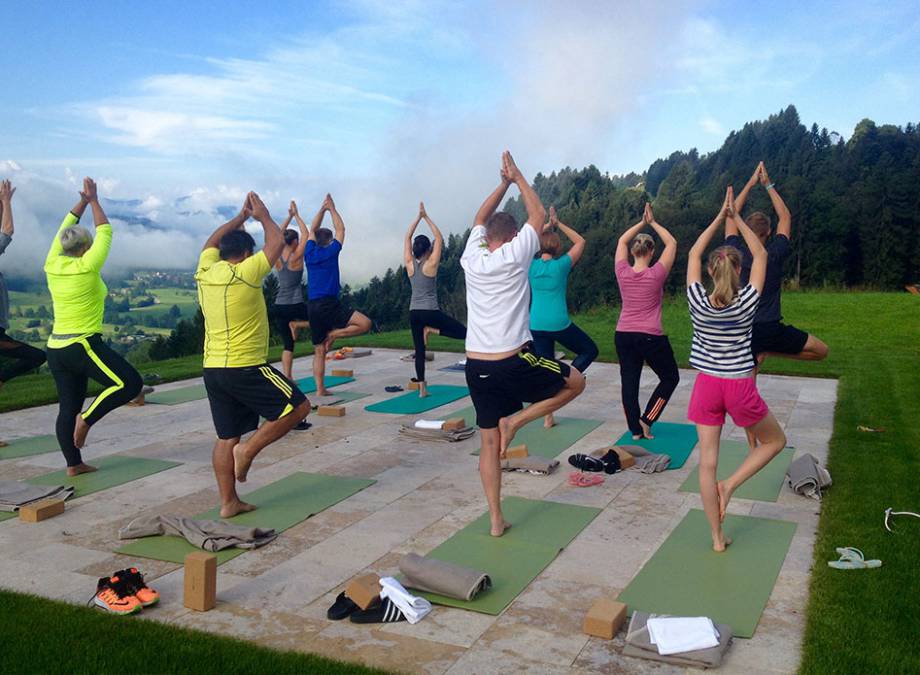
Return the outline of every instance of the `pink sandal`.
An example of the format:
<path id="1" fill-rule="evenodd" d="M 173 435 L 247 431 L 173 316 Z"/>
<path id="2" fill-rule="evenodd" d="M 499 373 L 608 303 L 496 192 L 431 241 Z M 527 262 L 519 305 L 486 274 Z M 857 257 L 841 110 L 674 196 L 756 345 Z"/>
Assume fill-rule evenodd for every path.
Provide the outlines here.
<path id="1" fill-rule="evenodd" d="M 581 472 L 571 472 L 568 479 L 569 484 L 575 487 L 590 487 L 603 484 L 604 480 L 603 476 L 595 474 L 591 475 Z"/>

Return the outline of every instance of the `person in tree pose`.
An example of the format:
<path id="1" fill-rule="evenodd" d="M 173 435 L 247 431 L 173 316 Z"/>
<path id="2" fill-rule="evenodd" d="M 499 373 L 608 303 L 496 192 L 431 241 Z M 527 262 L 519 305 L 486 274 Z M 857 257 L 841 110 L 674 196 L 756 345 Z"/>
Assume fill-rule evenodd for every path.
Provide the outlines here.
<path id="1" fill-rule="evenodd" d="M 630 431 L 634 439 L 653 438 L 652 426 L 660 417 L 679 382 L 679 371 L 669 339 L 662 329 L 662 310 L 663 288 L 677 254 L 677 242 L 670 232 L 655 220 L 651 205 L 647 203 L 641 220 L 620 236 L 615 253 L 615 273 L 622 301 L 622 306 L 615 333 L 615 342 L 620 370 L 622 403 Z M 639 391 L 642 369 L 646 362 L 659 378 L 659 383 L 646 404 L 644 413 L 640 416 Z M 654 238 L 640 231 L 649 226 L 659 235 L 665 247 L 656 263 L 652 264 L 655 251 Z M 631 253 L 634 260 L 633 266 L 628 263 Z"/>
<path id="2" fill-rule="evenodd" d="M 304 255 L 308 276 L 308 313 L 314 349 L 314 363 L 313 368 L 317 396 L 328 395 L 324 380 L 326 355 L 337 339 L 365 334 L 371 329 L 371 322 L 368 317 L 344 305 L 338 298 L 341 290 L 338 260 L 345 240 L 345 224 L 335 205 L 331 195 L 327 194 L 323 204 L 311 223 Z M 335 232 L 321 226 L 327 211 L 331 216 Z"/>
<path id="3" fill-rule="evenodd" d="M 414 381 L 418 383 L 420 397 L 428 397 L 425 375 L 425 361 L 427 341 L 430 334 L 439 334 L 449 338 L 462 340 L 466 338 L 467 331 L 465 326 L 440 310 L 437 297 L 437 275 L 443 248 L 443 235 L 427 214 L 423 203 L 420 203 L 418 215 L 408 229 L 404 242 L 404 262 L 412 291 L 409 316 L 414 347 L 415 375 Z M 434 242 L 422 233 L 413 237 L 418 226 L 423 219 L 432 231 Z"/>
<path id="4" fill-rule="evenodd" d="M 492 536 L 501 536 L 507 527 L 501 508 L 501 459 L 518 429 L 525 424 L 557 410 L 583 391 L 585 384 L 584 375 L 566 364 L 534 354 L 529 326 L 529 289 L 528 274 L 531 262 L 540 249 L 540 234 L 550 226 L 544 225 L 545 211 L 538 197 L 516 165 L 508 151 L 502 157 L 501 184 L 487 197 L 477 213 L 461 259 L 461 265 L 465 273 L 468 320 L 466 343 L 466 379 L 476 412 L 481 438 L 479 470 L 490 513 Z M 518 185 L 529 219 L 520 230 L 512 215 L 496 211 L 511 184 Z M 533 403 L 524 409 L 523 402 Z"/>
<path id="5" fill-rule="evenodd" d="M 44 269 L 53 304 L 54 324 L 47 345 L 48 364 L 58 390 L 59 408 L 56 424 L 56 435 L 67 464 L 67 475 L 72 476 L 97 470 L 83 461 L 81 452 L 91 427 L 112 411 L 136 398 L 143 388 L 142 378 L 131 364 L 105 344 L 101 335 L 107 288 L 100 275 L 109 254 L 113 231 L 99 202 L 96 183 L 85 177 L 80 199 L 64 219 L 51 245 L 44 264 Z M 90 378 L 106 388 L 82 411 Z M 78 224 L 87 206 L 91 206 L 95 224 L 95 237 Z"/>
<path id="6" fill-rule="evenodd" d="M 530 313 L 530 327 L 533 339 L 534 352 L 537 357 L 554 359 L 556 342 L 576 354 L 571 365 L 582 374 L 598 356 L 597 344 L 569 318 L 566 297 L 567 283 L 570 272 L 583 256 L 586 240 L 572 228 L 558 220 L 555 210 L 551 205 L 549 222 L 540 237 L 540 251 L 530 264 L 529 277 L 532 295 Z M 573 245 L 566 253 L 562 253 L 562 243 L 558 231 L 563 232 Z M 549 429 L 556 424 L 551 412 L 544 419 L 544 426 Z"/>
<path id="7" fill-rule="evenodd" d="M 9 328 L 9 293 L 3 276 L 0 272 L 0 364 L 0 389 L 13 378 L 39 368 L 46 360 L 45 353 L 41 350 L 12 338 L 6 332 Z M 0 182 L 0 256 L 11 243 L 14 232 L 13 212 L 11 203 L 15 190 L 8 179 Z M 7 359 L 13 363 L 6 363 Z"/>
<path id="8" fill-rule="evenodd" d="M 259 196 L 250 191 L 238 215 L 215 230 L 207 240 L 201 252 L 195 277 L 198 287 L 199 302 L 205 321 L 203 376 L 217 437 L 213 451 L 212 460 L 221 500 L 220 517 L 226 518 L 257 508 L 239 499 L 235 482 L 245 482 L 252 462 L 262 449 L 285 435 L 310 413 L 310 403 L 297 386 L 267 362 L 269 329 L 262 284 L 279 258 L 284 247 L 283 235 Z M 264 247 L 255 253 L 255 242 L 243 226 L 251 215 L 261 224 L 264 232 Z M 242 435 L 255 430 L 254 434 L 243 442 Z M 260 417 L 267 420 L 259 426 Z"/>
<path id="9" fill-rule="evenodd" d="M 278 280 L 278 291 L 275 299 L 274 316 L 276 327 L 283 340 L 282 369 L 284 374 L 288 379 L 292 379 L 292 370 L 294 346 L 300 330 L 308 325 L 308 315 L 303 290 L 304 253 L 308 239 L 308 228 L 299 215 L 296 203 L 291 201 L 287 218 L 281 226 L 284 239 L 284 247 L 275 267 Z M 292 220 L 296 220 L 300 232 L 287 228 Z"/>
<path id="10" fill-rule="evenodd" d="M 723 532 L 722 523 L 733 492 L 772 460 L 786 446 L 784 432 L 757 390 L 754 374 L 756 362 L 751 351 L 751 337 L 754 318 L 765 282 L 768 254 L 758 237 L 739 216 L 734 201 L 732 189 L 729 185 L 724 203 L 714 221 L 702 232 L 689 253 L 687 273 L 687 295 L 693 331 L 690 365 L 699 371 L 694 384 L 688 410 L 688 418 L 696 424 L 701 454 L 699 471 L 701 495 L 705 512 L 710 524 L 714 551 L 721 552 L 732 542 Z M 730 414 L 735 424 L 748 430 L 760 441 L 731 476 L 720 482 L 716 478 L 721 432 L 726 412 Z M 707 270 L 714 286 L 710 294 L 703 285 L 701 258 L 718 228 L 729 221 L 739 231 L 750 251 L 752 262 L 748 283 L 741 285 L 741 255 L 735 247 L 724 245 L 714 250 L 708 257 Z"/>
<path id="11" fill-rule="evenodd" d="M 752 350 L 758 366 L 770 355 L 801 360 L 819 361 L 826 358 L 829 350 L 822 340 L 795 327 L 782 323 L 781 298 L 784 263 L 791 253 L 791 214 L 770 178 L 764 165 L 761 161 L 735 201 L 736 209 L 740 215 L 751 191 L 758 183 L 764 187 L 778 216 L 778 222 L 774 236 L 770 238 L 772 227 L 770 217 L 759 211 L 752 213 L 745 219 L 767 251 L 768 259 L 763 292 L 754 320 L 752 340 Z M 734 226 L 727 221 L 725 231 L 725 243 L 739 250 L 742 257 L 741 284 L 747 283 L 750 276 L 752 264 L 752 255 Z M 750 447 L 755 447 L 757 441 L 749 433 L 748 440 Z"/>

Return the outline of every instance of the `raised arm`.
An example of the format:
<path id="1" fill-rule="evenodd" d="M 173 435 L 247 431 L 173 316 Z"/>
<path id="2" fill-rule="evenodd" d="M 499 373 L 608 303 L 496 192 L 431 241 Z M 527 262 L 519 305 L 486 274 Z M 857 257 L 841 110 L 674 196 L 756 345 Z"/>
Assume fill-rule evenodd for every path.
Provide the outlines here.
<path id="1" fill-rule="evenodd" d="M 14 233 L 14 228 L 13 215 L 11 205 L 11 200 L 15 190 L 8 179 L 0 182 L 0 232 L 12 237 Z M 0 249 L 1 254 L 3 249 Z"/>
<path id="2" fill-rule="evenodd" d="M 559 221 L 554 207 L 552 205 L 549 210 L 550 226 L 556 227 L 566 235 L 573 244 L 567 253 L 571 261 L 572 266 L 576 265 L 584 253 L 586 242 L 585 238 L 572 228 L 564 223 Z"/>
<path id="3" fill-rule="evenodd" d="M 217 248 L 222 237 L 226 234 L 242 227 L 252 214 L 251 207 L 248 196 L 242 206 L 240 211 L 236 216 L 217 228 L 209 237 L 205 243 L 202 249 Z"/>
<path id="4" fill-rule="evenodd" d="M 666 228 L 656 221 L 650 203 L 646 203 L 646 218 L 653 229 L 662 241 L 664 245 L 664 249 L 659 258 L 658 263 L 662 265 L 669 273 L 676 257 L 677 249 L 677 241 Z"/>
<path id="5" fill-rule="evenodd" d="M 112 229 L 99 202 L 96 183 L 88 176 L 84 181 L 84 189 L 80 196 L 87 200 L 93 212 L 94 222 L 96 229 L 96 235 L 89 249 L 83 254 L 82 259 L 87 268 L 100 272 L 110 252 L 112 237 Z"/>
<path id="6" fill-rule="evenodd" d="M 523 199 L 528 218 L 527 222 L 539 233 L 549 228 L 549 224 L 546 220 L 546 211 L 540 199 L 515 163 L 509 151 L 505 151 L 502 156 L 503 168 L 503 174 L 507 175 L 517 186 Z"/>
<path id="7" fill-rule="evenodd" d="M 637 223 L 629 228 L 619 237 L 615 253 L 615 262 L 623 261 L 628 261 L 629 251 L 629 242 L 648 224 L 646 219 L 647 211 L 644 209 L 642 219 Z"/>
<path id="8" fill-rule="evenodd" d="M 762 293 L 765 280 L 768 257 L 768 253 L 758 237 L 745 222 L 741 217 L 732 199 L 729 199 L 727 214 L 727 219 L 732 220 L 743 238 L 752 256 L 752 263 L 749 281 L 750 285 L 756 289 L 758 293 Z"/>
<path id="9" fill-rule="evenodd" d="M 320 229 L 326 212 L 328 208 L 327 204 L 328 200 L 328 194 L 326 198 L 321 206 L 321 207 L 312 220 L 308 235 L 309 240 L 315 240 L 315 235 L 318 229 Z"/>
<path id="10" fill-rule="evenodd" d="M 345 233 L 345 225 L 341 216 L 337 210 L 334 202 L 330 194 L 327 194 L 328 209 L 332 219 L 334 227 L 334 238 L 338 241 L 340 245 L 344 245 Z"/>
<path id="11" fill-rule="evenodd" d="M 699 236 L 690 250 L 688 255 L 687 276 L 686 282 L 688 287 L 696 283 L 702 283 L 702 256 L 705 252 L 717 230 L 725 220 L 728 214 L 729 204 L 733 197 L 733 188 L 729 186 L 726 192 L 726 196 L 720 211 L 712 222 Z"/>
<path id="12" fill-rule="evenodd" d="M 292 254 L 292 259 L 303 261 L 304 253 L 309 236 L 309 232 L 305 222 L 301 219 L 296 202 L 292 200 L 289 206 L 289 216 L 286 222 L 289 224 L 292 218 L 296 220 L 300 235 L 298 243 Z"/>
<path id="13" fill-rule="evenodd" d="M 760 178 L 763 165 L 762 161 L 758 163 L 754 172 L 747 182 L 738 196 L 734 201 L 735 208 L 739 216 L 742 212 L 752 188 L 762 179 Z M 725 224 L 725 238 L 739 234 L 737 228 L 731 218 L 727 218 Z"/>
<path id="14" fill-rule="evenodd" d="M 501 171 L 501 183 L 485 200 L 480 207 L 475 216 L 473 225 L 484 225 L 499 206 L 512 182 L 511 178 L 505 175 L 504 170 Z"/>
<path id="15" fill-rule="evenodd" d="M 436 272 L 442 257 L 443 247 L 443 235 L 435 223 L 430 218 L 425 210 L 423 202 L 420 207 L 422 217 L 431 229 L 433 236 L 432 252 L 424 266 L 427 273 L 431 276 Z"/>
<path id="16" fill-rule="evenodd" d="M 415 272 L 414 257 L 412 251 L 412 240 L 416 230 L 423 216 L 424 208 L 421 204 L 419 212 L 409 227 L 405 236 L 404 243 L 404 262 L 408 276 L 412 277 Z"/>
<path id="17" fill-rule="evenodd" d="M 98 228 L 102 225 L 110 224 L 98 199 L 96 182 L 87 176 L 84 180 L 84 189 L 80 196 L 87 201 L 91 207 L 93 214 L 95 227 Z"/>
<path id="18" fill-rule="evenodd" d="M 786 236 L 787 238 L 791 238 L 791 213 L 770 179 L 763 163 L 761 163 L 760 182 L 764 185 L 776 213 L 778 217 L 777 234 Z M 740 207 L 737 212 L 740 216 Z"/>
<path id="19" fill-rule="evenodd" d="M 269 211 L 256 192 L 249 192 L 249 199 L 252 215 L 263 227 L 264 239 L 263 252 L 271 268 L 281 255 L 284 245 L 284 240 L 282 232 L 270 215 Z"/>

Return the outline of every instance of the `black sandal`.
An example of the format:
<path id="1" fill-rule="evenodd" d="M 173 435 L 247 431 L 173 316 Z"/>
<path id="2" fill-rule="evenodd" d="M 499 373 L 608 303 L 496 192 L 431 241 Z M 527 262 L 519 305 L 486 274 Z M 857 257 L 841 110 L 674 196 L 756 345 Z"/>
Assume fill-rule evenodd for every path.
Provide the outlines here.
<path id="1" fill-rule="evenodd" d="M 357 604 L 347 597 L 343 590 L 337 597 L 333 605 L 327 611 L 327 618 L 334 621 L 342 620 L 353 614 L 358 608 Z"/>

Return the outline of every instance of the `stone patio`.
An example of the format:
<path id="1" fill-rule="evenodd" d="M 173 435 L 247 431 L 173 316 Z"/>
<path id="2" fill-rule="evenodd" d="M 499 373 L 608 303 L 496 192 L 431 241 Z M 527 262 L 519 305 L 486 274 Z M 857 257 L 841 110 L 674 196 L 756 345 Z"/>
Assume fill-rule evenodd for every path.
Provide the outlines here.
<path id="1" fill-rule="evenodd" d="M 262 452 L 245 487 L 252 490 L 297 470 L 375 478 L 372 486 L 284 532 L 275 543 L 233 559 L 218 569 L 218 608 L 204 614 L 182 606 L 182 571 L 178 565 L 114 555 L 119 528 L 138 515 L 158 512 L 191 515 L 217 504 L 210 459 L 213 433 L 206 399 L 179 405 L 119 409 L 96 427 L 84 454 L 87 459 L 118 453 L 180 461 L 180 467 L 70 502 L 65 514 L 39 524 L 0 522 L 0 586 L 81 603 L 92 597 L 97 577 L 136 563 L 163 597 L 159 606 L 144 612 L 142 618 L 240 637 L 266 646 L 310 652 L 405 672 L 444 673 L 560 673 L 679 672 L 683 670 L 621 656 L 623 633 L 610 642 L 582 634 L 582 617 L 597 596 L 617 596 L 690 508 L 701 508 L 699 496 L 677 491 L 698 460 L 697 449 L 682 469 L 649 476 L 629 471 L 608 477 L 603 485 L 585 490 L 567 486 L 567 455 L 590 451 L 616 439 L 626 428 L 619 397 L 618 366 L 599 362 L 590 368 L 587 388 L 562 414 L 601 420 L 605 423 L 559 455 L 563 465 L 554 475 L 505 474 L 503 494 L 599 507 L 604 510 L 499 617 L 439 606 L 417 626 L 402 623 L 370 627 L 326 620 L 325 611 L 351 578 L 366 571 L 395 574 L 400 555 L 412 551 L 424 554 L 485 511 L 477 469 L 476 438 L 450 445 L 400 440 L 396 429 L 407 418 L 366 412 L 363 406 L 387 398 L 385 384 L 407 384 L 413 365 L 399 361 L 405 352 L 376 349 L 371 357 L 345 361 L 341 367 L 354 368 L 357 381 L 342 387 L 372 394 L 348 405 L 345 418 L 311 417 L 313 430 L 293 433 Z M 777 504 L 733 499 L 729 512 L 797 521 L 798 529 L 754 638 L 735 640 L 722 673 L 794 673 L 800 660 L 808 585 L 819 505 L 784 488 Z M 826 461 L 838 384 L 832 380 L 761 376 L 760 390 L 787 432 L 790 446 Z M 53 433 L 54 405 L 0 415 L 3 438 Z M 2 478 L 22 479 L 64 466 L 59 452 L 0 462 Z M 694 373 L 681 370 L 681 383 L 662 419 L 684 422 Z M 429 382 L 464 384 L 463 373 L 437 371 L 460 357 L 440 352 L 429 366 Z M 426 415 L 441 417 L 470 404 L 464 398 Z M 310 359 L 295 361 L 296 377 L 310 375 Z M 727 424 L 724 435 L 743 440 L 743 431 Z M 654 377 L 647 371 L 641 394 L 649 396 Z M 162 385 L 161 391 L 191 383 Z"/>

